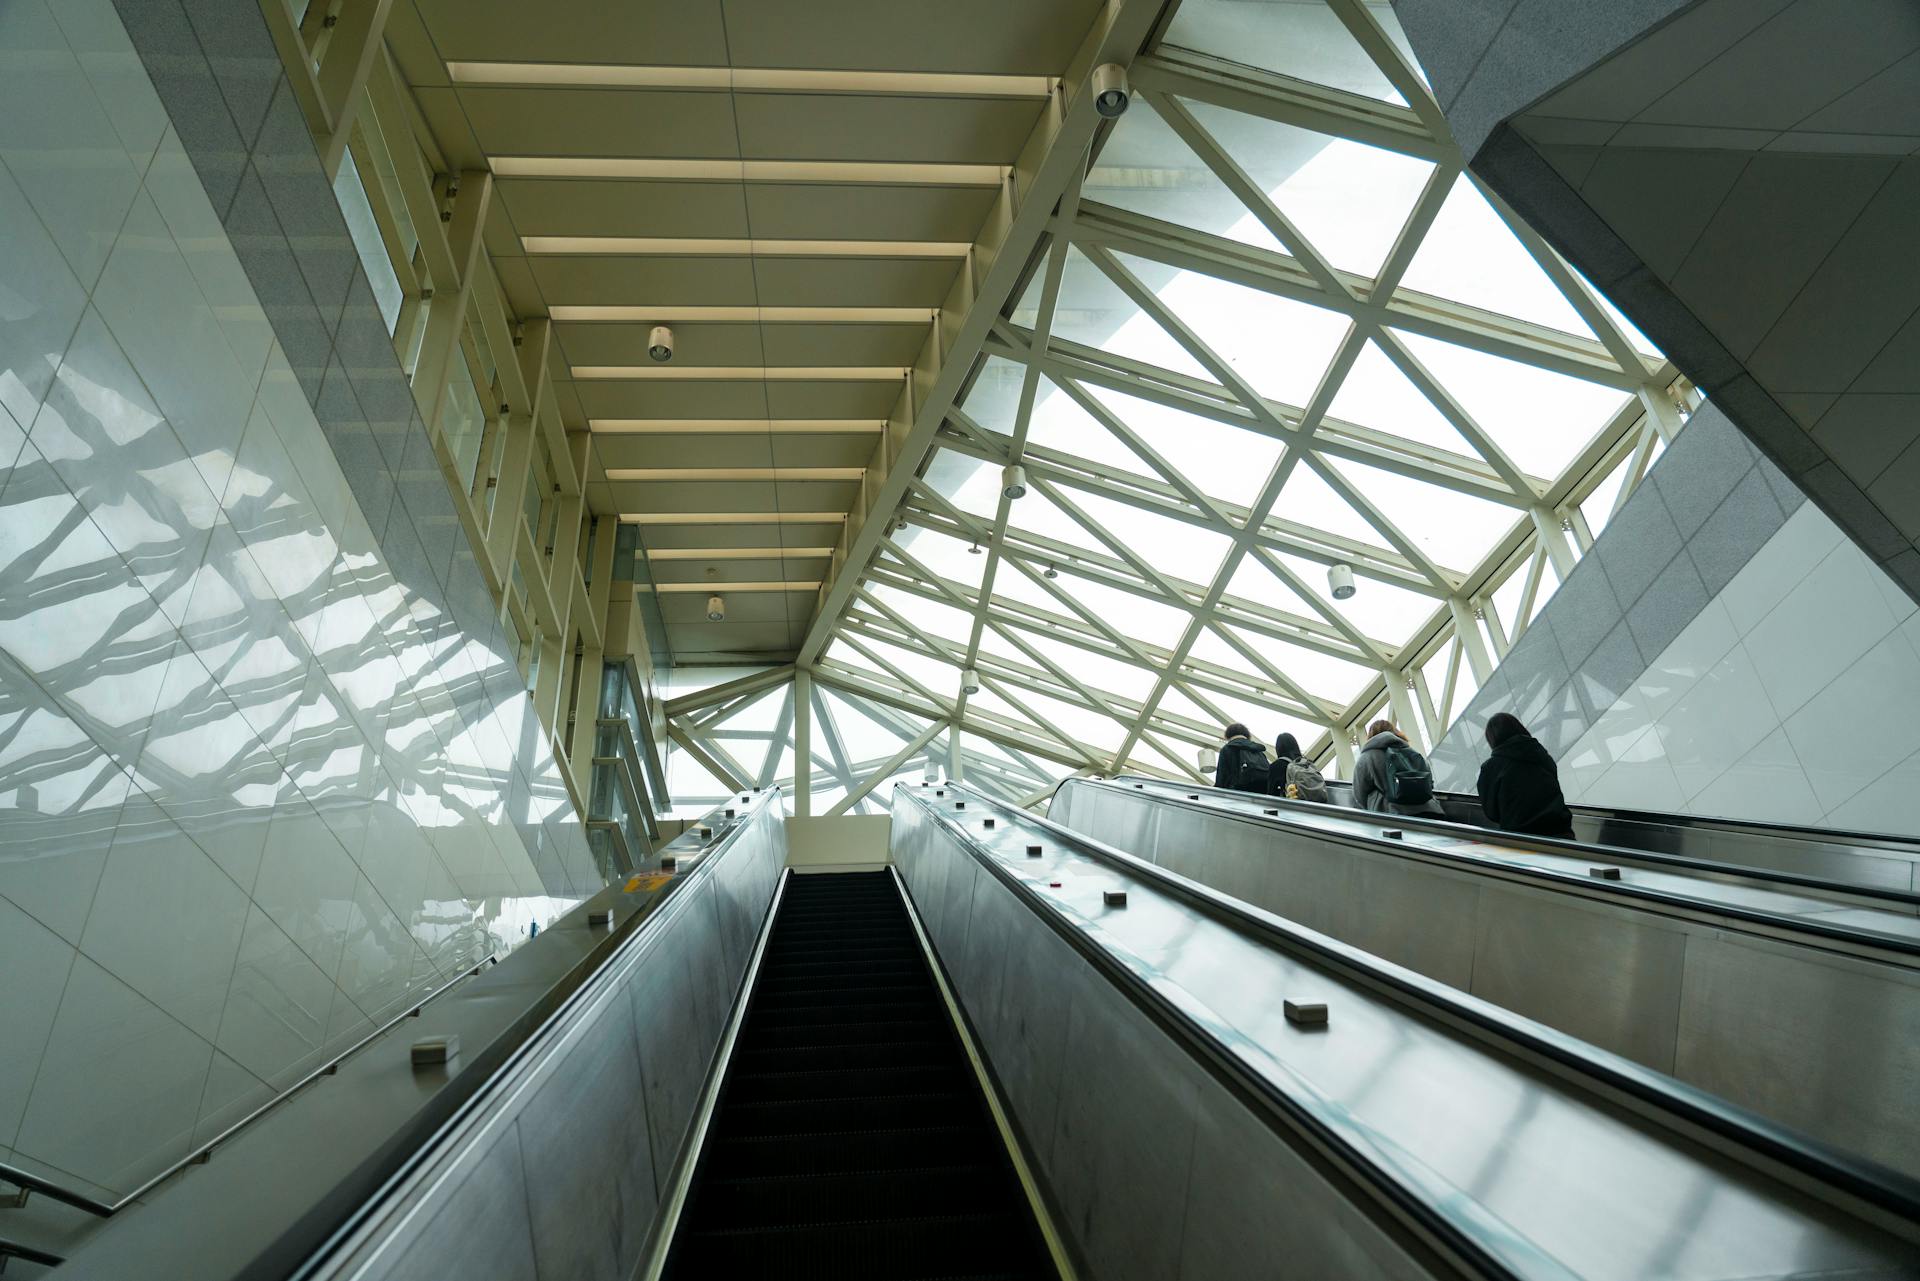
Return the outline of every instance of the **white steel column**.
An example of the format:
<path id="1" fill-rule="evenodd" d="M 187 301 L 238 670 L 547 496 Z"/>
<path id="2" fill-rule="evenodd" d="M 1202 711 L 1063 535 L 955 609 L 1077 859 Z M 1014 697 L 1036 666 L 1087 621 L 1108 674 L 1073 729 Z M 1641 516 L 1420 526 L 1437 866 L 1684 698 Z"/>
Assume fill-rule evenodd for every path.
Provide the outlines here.
<path id="1" fill-rule="evenodd" d="M 802 818 L 810 816 L 812 772 L 811 740 L 812 710 L 811 705 L 812 681 L 810 672 L 801 667 L 795 671 L 792 696 L 793 710 L 793 738 L 795 758 L 794 772 L 793 815 Z M 777 754 L 780 745 L 776 742 L 771 749 Z"/>

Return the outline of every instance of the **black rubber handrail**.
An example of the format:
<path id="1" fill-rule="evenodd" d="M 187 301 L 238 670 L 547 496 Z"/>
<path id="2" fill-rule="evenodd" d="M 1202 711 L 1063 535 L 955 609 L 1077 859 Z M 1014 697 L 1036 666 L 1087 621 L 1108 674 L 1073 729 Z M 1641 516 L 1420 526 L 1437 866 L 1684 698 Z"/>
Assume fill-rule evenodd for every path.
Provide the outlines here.
<path id="1" fill-rule="evenodd" d="M 1337 804 L 1331 807 L 1336 816 L 1444 835 L 1481 831 L 1508 844 L 1613 861 L 1639 861 L 1683 870 L 1920 907 L 1920 892 L 1814 877 L 1773 869 L 1647 850 L 1511 832 L 1431 815 L 1388 814 Z M 1218 808 L 1219 802 L 1234 802 L 1306 813 L 1328 813 L 1328 805 L 1182 783 L 1143 775 L 1121 775 L 1108 780 L 1072 777 L 1062 780 L 1055 794 L 1069 785 L 1098 786 L 1143 790 L 1151 784 L 1158 799 L 1259 822 L 1271 816 L 1242 815 Z M 1183 792 L 1181 796 L 1168 795 L 1162 788 Z"/>
<path id="2" fill-rule="evenodd" d="M 1920 1224 L 1920 1179 L 1828 1146 L 1712 1094 L 1569 1036 L 1318 932 L 1296 924 L 1028 812 L 1013 809 L 990 797 L 948 782 L 943 789 L 1014 820 L 1042 828 L 1066 848 L 1143 881 L 1241 933 L 1258 936 L 1317 965 L 1335 967 L 1431 1016 L 1447 1018 L 1608 1089 L 1639 1101 L 1680 1122 L 1731 1141 L 1735 1146 L 1845 1193 L 1910 1225 Z M 1033 903 L 1048 906 L 1044 916 L 1058 922 L 1057 914 L 1023 881 L 1013 875 L 955 816 L 912 788 L 901 787 L 895 796 L 910 796 L 965 841 L 978 860 Z M 1083 949 L 1101 950 L 1077 930 L 1065 927 Z M 1136 979 L 1127 986 L 1137 997 L 1154 995 Z M 1272 1084 L 1249 1072 L 1271 1093 Z"/>
<path id="3" fill-rule="evenodd" d="M 114 1216 L 190 1166 L 205 1160 L 218 1148 L 317 1081 L 336 1073 L 341 1064 L 400 1024 L 418 1015 L 427 1005 L 500 961 L 505 954 L 496 950 L 376 1028 L 220 1132 L 116 1200 L 104 1201 L 0 1160 L 0 1181 L 11 1183 L 102 1219 Z M 744 802 L 730 801 L 712 811 L 705 821 L 709 826 L 719 821 L 710 816 L 723 810 L 729 813 Z M 733 834 L 730 828 L 702 853 L 716 851 Z"/>

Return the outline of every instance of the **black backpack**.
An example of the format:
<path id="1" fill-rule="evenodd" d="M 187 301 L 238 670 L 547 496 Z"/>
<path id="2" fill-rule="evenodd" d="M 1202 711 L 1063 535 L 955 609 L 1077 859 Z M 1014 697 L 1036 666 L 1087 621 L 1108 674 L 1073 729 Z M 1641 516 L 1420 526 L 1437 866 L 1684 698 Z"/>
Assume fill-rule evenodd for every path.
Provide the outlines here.
<path id="1" fill-rule="evenodd" d="M 1430 767 L 1425 757 L 1406 743 L 1401 742 L 1385 748 L 1386 796 L 1391 803 L 1404 806 L 1424 805 L 1433 799 L 1433 782 Z"/>
<path id="2" fill-rule="evenodd" d="M 1223 785 L 1230 789 L 1266 794 L 1268 782 L 1268 766 L 1262 750 L 1256 748 L 1250 743 L 1231 743 L 1221 750 L 1232 752 L 1232 761 L 1223 778 Z"/>

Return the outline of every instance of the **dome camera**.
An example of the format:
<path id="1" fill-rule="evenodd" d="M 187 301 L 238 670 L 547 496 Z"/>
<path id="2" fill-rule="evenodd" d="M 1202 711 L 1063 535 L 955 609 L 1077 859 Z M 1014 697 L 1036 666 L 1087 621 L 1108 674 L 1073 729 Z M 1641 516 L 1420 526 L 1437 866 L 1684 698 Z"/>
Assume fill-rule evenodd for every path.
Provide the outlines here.
<path id="1" fill-rule="evenodd" d="M 1092 89 L 1094 96 L 1094 108 L 1098 115 L 1107 118 L 1118 118 L 1128 109 L 1131 95 L 1125 69 L 1117 63 L 1107 63 L 1096 68 L 1092 77 Z"/>
<path id="2" fill-rule="evenodd" d="M 653 361 L 660 363 L 671 362 L 674 354 L 674 340 L 672 330 L 668 327 L 663 325 L 652 328 L 649 338 L 648 354 Z"/>

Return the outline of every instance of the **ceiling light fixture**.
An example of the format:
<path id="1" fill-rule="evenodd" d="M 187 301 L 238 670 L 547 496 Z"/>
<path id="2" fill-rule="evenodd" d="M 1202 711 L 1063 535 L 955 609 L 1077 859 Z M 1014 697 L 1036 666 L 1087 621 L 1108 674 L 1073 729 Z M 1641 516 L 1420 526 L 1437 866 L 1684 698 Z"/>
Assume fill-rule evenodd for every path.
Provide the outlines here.
<path id="1" fill-rule="evenodd" d="M 831 547 L 747 546 L 743 547 L 665 548 L 647 549 L 644 557 L 651 562 L 714 561 L 766 559 L 796 559 L 829 558 L 834 551 Z"/>
<path id="2" fill-rule="evenodd" d="M 1019 464 L 1010 464 L 1003 469 L 1003 495 L 1010 500 L 1017 500 L 1027 494 L 1027 477 L 1025 467 Z"/>
<path id="3" fill-rule="evenodd" d="M 1124 114 L 1130 105 L 1131 93 L 1124 67 L 1116 63 L 1108 63 L 1097 67 L 1093 73 L 1091 87 L 1094 97 L 1094 108 L 1097 114 L 1105 118 L 1116 118 Z"/>
<path id="4" fill-rule="evenodd" d="M 648 355 L 656 364 L 672 361 L 674 353 L 674 336 L 670 327 L 660 324 L 652 329 L 649 336 Z"/>
<path id="5" fill-rule="evenodd" d="M 1059 575 L 1057 568 L 1054 564 L 1049 563 L 1045 571 L 1043 576 L 1048 579 L 1057 579 Z"/>
<path id="6" fill-rule="evenodd" d="M 981 687 L 979 675 L 976 669 L 969 668 L 962 670 L 961 679 L 961 694 L 970 695 L 978 693 Z"/>
<path id="7" fill-rule="evenodd" d="M 905 366 L 799 366 L 777 367 L 723 366 L 659 366 L 573 366 L 570 371 L 573 378 L 585 381 L 663 379 L 690 381 L 754 381 L 889 382 L 903 380 L 909 371 Z"/>
<path id="8" fill-rule="evenodd" d="M 677 181 L 855 184 L 998 187 L 1011 175 L 1009 166 L 989 164 L 916 162 L 746 160 L 621 157 L 503 156 L 490 158 L 491 169 L 497 178 L 627 179 Z"/>
<path id="9" fill-rule="evenodd" d="M 977 555 L 982 554 L 982 549 L 976 542 L 969 545 L 968 550 L 970 554 Z"/>
<path id="10" fill-rule="evenodd" d="M 916 324 L 930 323 L 938 310 L 924 307 L 826 307 L 692 306 L 556 304 L 548 307 L 549 319 L 562 323 L 649 322 Z"/>
<path id="11" fill-rule="evenodd" d="M 864 467 L 740 467 L 736 468 L 609 468 L 604 472 L 608 481 L 667 481 L 674 482 L 709 481 L 858 481 L 865 473 Z"/>
<path id="12" fill-rule="evenodd" d="M 856 419 L 588 419 L 589 429 L 595 433 L 610 435 L 699 434 L 814 434 L 845 433 L 872 434 L 884 431 L 886 424 L 884 420 Z"/>
<path id="13" fill-rule="evenodd" d="M 845 523 L 846 512 L 796 511 L 663 512 L 623 513 L 619 516 L 620 523 L 647 526 L 674 525 L 740 525 Z"/>
<path id="14" fill-rule="evenodd" d="M 820 585 L 818 581 L 778 580 L 757 580 L 753 581 L 723 581 L 667 582 L 650 585 L 635 584 L 636 590 L 655 592 L 661 594 L 696 594 L 711 593 L 716 586 L 722 586 L 728 594 L 747 593 L 774 593 L 816 591 Z"/>
<path id="15" fill-rule="evenodd" d="M 456 84 L 550 87 L 633 88 L 829 94 L 861 93 L 883 95 L 1042 98 L 1049 96 L 1059 81 L 1042 75 L 669 66 L 473 61 L 448 62 L 448 77 Z"/>
<path id="16" fill-rule="evenodd" d="M 569 255 L 711 257 L 756 256 L 783 257 L 839 257 L 927 259 L 964 258 L 972 248 L 969 242 L 880 240 L 626 237 L 615 236 L 522 236 L 523 250 L 531 255 Z"/>
<path id="17" fill-rule="evenodd" d="M 722 596 L 716 594 L 708 597 L 706 618 L 711 622 L 720 622 L 725 620 L 725 602 Z"/>

